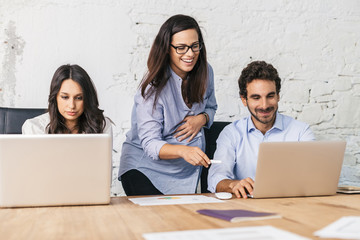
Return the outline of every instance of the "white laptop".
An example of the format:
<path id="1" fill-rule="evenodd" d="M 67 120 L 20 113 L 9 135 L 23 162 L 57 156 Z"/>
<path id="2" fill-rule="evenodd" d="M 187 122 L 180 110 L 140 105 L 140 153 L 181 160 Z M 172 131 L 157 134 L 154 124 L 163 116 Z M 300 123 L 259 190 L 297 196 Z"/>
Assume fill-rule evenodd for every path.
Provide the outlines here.
<path id="1" fill-rule="evenodd" d="M 106 204 L 110 203 L 110 194 L 112 151 L 112 143 L 111 136 L 106 134 L 47 134 L 43 135 L 0 135 L 0 207 L 48 206 L 73 205 Z"/>
<path id="2" fill-rule="evenodd" d="M 313 141 L 311 142 L 265 142 L 260 144 L 258 158 L 253 194 L 253 198 L 291 197 L 300 196 L 311 196 L 332 195 L 336 193 L 344 156 L 345 149 L 346 145 L 346 141 Z"/>

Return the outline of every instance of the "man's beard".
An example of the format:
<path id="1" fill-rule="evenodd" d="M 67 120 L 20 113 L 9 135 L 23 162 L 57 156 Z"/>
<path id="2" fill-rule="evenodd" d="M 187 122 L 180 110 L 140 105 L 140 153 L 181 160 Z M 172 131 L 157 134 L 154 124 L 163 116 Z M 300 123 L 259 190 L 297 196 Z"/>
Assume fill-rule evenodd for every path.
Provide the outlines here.
<path id="1" fill-rule="evenodd" d="M 263 124 L 267 124 L 273 122 L 276 116 L 277 108 L 275 110 L 275 107 L 269 107 L 265 109 L 256 109 L 255 108 L 255 113 L 253 113 L 248 106 L 248 109 L 252 116 L 259 122 Z M 262 120 L 255 114 L 256 113 L 260 112 L 261 113 L 266 113 L 270 112 L 273 111 L 273 116 L 268 119 Z"/>

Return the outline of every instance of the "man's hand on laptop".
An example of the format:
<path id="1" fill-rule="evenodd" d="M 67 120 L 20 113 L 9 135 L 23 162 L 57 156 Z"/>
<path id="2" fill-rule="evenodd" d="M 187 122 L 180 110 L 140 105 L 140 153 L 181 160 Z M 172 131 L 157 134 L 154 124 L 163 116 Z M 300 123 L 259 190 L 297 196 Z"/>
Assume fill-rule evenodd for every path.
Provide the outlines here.
<path id="1" fill-rule="evenodd" d="M 236 196 L 237 198 L 241 198 L 241 197 L 245 199 L 248 198 L 247 194 L 253 195 L 253 189 L 254 183 L 253 179 L 252 179 L 248 177 L 249 178 L 247 178 L 240 180 L 232 180 L 229 186 L 232 190 L 232 191 Z"/>

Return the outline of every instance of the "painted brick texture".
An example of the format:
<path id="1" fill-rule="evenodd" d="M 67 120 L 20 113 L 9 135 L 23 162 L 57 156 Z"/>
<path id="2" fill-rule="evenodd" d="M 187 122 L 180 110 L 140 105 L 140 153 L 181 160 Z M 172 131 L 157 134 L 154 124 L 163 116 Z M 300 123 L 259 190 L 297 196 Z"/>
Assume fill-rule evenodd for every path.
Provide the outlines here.
<path id="1" fill-rule="evenodd" d="M 121 185 L 116 179 L 122 143 L 129 128 L 134 94 L 146 70 L 147 57 L 152 43 L 162 23 L 172 15 L 180 13 L 190 15 L 197 19 L 203 30 L 209 63 L 214 67 L 216 94 L 219 106 L 215 119 L 231 121 L 249 114 L 239 100 L 237 81 L 242 69 L 252 60 L 264 60 L 271 63 L 278 69 L 282 82 L 280 112 L 309 123 L 318 140 L 347 140 L 347 148 L 340 183 L 360 186 L 360 30 L 360 2 L 355 0 L 337 1 L 333 0 L 325 1 L 316 0 L 294 1 L 285 0 L 273 1 L 260 0 L 250 1 L 231 0 L 227 1 L 207 0 L 190 1 L 144 0 L 127 1 L 123 0 L 97 1 L 93 0 L 63 1 L 47 0 L 39 2 L 34 0 L 25 1 L 17 0 L 10 1 L 0 0 L 0 106 L 21 107 L 46 107 L 50 82 L 53 73 L 58 66 L 67 63 L 77 63 L 86 69 L 97 87 L 101 107 L 115 123 L 114 130 L 113 182 L 112 195 L 123 195 Z"/>

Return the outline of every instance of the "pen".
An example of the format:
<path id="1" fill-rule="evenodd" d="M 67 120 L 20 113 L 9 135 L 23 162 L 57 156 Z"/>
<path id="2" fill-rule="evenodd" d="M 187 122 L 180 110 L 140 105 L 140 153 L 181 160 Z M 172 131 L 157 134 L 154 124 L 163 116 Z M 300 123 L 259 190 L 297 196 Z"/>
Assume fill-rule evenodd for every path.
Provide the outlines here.
<path id="1" fill-rule="evenodd" d="M 222 163 L 222 161 L 220 160 L 211 160 L 209 161 L 213 164 Z"/>

